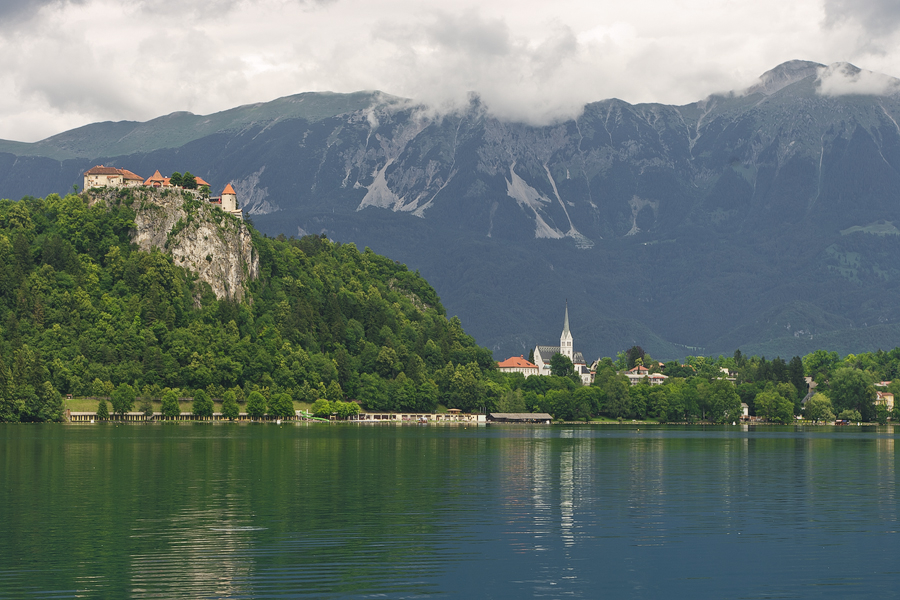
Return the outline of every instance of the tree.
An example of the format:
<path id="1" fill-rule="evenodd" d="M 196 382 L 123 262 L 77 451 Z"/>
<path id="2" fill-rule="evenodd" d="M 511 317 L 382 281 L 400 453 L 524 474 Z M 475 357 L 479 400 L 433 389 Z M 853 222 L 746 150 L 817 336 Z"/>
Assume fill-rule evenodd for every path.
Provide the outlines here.
<path id="1" fill-rule="evenodd" d="M 177 391 L 167 388 L 163 391 L 161 413 L 162 411 L 163 416 L 169 419 L 174 419 L 180 416 L 180 406 Z"/>
<path id="2" fill-rule="evenodd" d="M 182 177 L 181 186 L 185 189 L 197 189 L 197 184 L 196 177 L 187 170 Z"/>
<path id="3" fill-rule="evenodd" d="M 878 404 L 875 409 L 876 421 L 881 425 L 886 425 L 888 420 L 889 414 L 887 407 L 883 404 Z"/>
<path id="4" fill-rule="evenodd" d="M 183 178 L 182 174 L 178 172 L 175 172 L 170 175 L 169 181 L 170 185 L 178 187 L 178 186 L 182 186 L 183 182 Z"/>
<path id="5" fill-rule="evenodd" d="M 333 402 L 337 401 L 341 401 L 344 399 L 344 395 L 340 385 L 338 381 L 334 380 L 327 386 L 326 393 L 326 398 Z"/>
<path id="6" fill-rule="evenodd" d="M 323 398 L 321 398 L 313 403 L 310 409 L 314 416 L 322 418 L 329 418 L 333 411 L 333 407 L 331 402 Z"/>
<path id="7" fill-rule="evenodd" d="M 639 359 L 643 365 L 645 353 L 641 347 L 636 345 L 629 349 L 625 352 L 626 362 L 626 368 L 629 369 L 633 368 L 637 363 Z"/>
<path id="8" fill-rule="evenodd" d="M 231 420 L 237 419 L 239 416 L 239 407 L 237 403 L 235 393 L 229 389 L 223 394 L 222 417 Z"/>
<path id="9" fill-rule="evenodd" d="M 113 390 L 111 397 L 111 401 L 113 412 L 122 416 L 127 412 L 132 411 L 136 397 L 136 392 L 132 386 L 123 382 Z"/>
<path id="10" fill-rule="evenodd" d="M 708 384 L 703 384 L 704 390 L 699 394 L 706 410 L 706 419 L 721 423 L 738 419 L 741 415 L 740 399 L 733 384 L 725 379 L 716 379 Z"/>
<path id="11" fill-rule="evenodd" d="M 354 402 L 343 402 L 339 401 L 332 404 L 334 411 L 340 419 L 345 420 L 352 416 L 359 414 L 359 405 Z"/>
<path id="12" fill-rule="evenodd" d="M 294 415 L 293 401 L 290 395 L 286 393 L 280 393 L 273 396 L 270 403 L 269 412 L 272 416 L 286 418 Z"/>
<path id="13" fill-rule="evenodd" d="M 844 420 L 860 422 L 863 419 L 859 411 L 851 409 L 846 409 L 841 411 L 837 418 Z"/>
<path id="14" fill-rule="evenodd" d="M 210 417 L 213 415 L 214 405 L 212 398 L 202 389 L 198 389 L 194 393 L 192 405 L 192 412 L 195 416 L 202 417 Z"/>
<path id="15" fill-rule="evenodd" d="M 246 405 L 247 414 L 252 418 L 259 418 L 265 415 L 266 411 L 266 401 L 264 396 L 258 391 L 253 391 L 248 395 Z"/>
<path id="16" fill-rule="evenodd" d="M 775 391 L 774 387 L 770 383 L 766 390 L 757 395 L 755 400 L 756 414 L 770 421 L 786 424 L 792 422 L 793 416 L 793 402 Z"/>
<path id="17" fill-rule="evenodd" d="M 107 404 L 105 398 L 101 397 L 96 414 L 98 420 L 105 420 L 109 419 L 109 412 Z"/>
<path id="18" fill-rule="evenodd" d="M 874 402 L 876 395 L 871 378 L 867 373 L 850 367 L 840 367 L 833 372 L 830 382 L 830 395 L 836 411 L 853 410 L 859 412 L 862 420 L 869 421 L 875 417 Z"/>
<path id="19" fill-rule="evenodd" d="M 557 353 L 552 356 L 550 362 L 552 376 L 565 377 L 574 374 L 574 366 L 571 360 L 566 356 L 560 353 Z"/>
<path id="20" fill-rule="evenodd" d="M 819 421 L 829 422 L 834 420 L 835 418 L 831 401 L 827 396 L 821 393 L 815 393 L 807 402 L 804 414 L 807 419 L 818 422 Z"/>

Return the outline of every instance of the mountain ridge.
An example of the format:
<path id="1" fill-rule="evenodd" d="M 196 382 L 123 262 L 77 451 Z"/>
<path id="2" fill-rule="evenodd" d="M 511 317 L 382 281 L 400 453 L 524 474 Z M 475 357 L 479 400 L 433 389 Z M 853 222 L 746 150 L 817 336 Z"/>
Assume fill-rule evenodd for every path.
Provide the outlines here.
<path id="1" fill-rule="evenodd" d="M 745 91 L 713 95 L 689 105 L 635 104 L 613 99 L 587 104 L 578 118 L 540 127 L 496 119 L 475 98 L 467 109 L 439 115 L 412 101 L 380 94 L 303 96 L 308 119 L 287 98 L 203 117 L 179 115 L 147 127 L 146 149 L 128 154 L 82 158 L 31 157 L 0 142 L 0 195 L 42 194 L 69 189 L 83 170 L 99 162 L 141 172 L 189 170 L 212 182 L 232 180 L 247 214 L 268 234 L 320 233 L 375 250 L 421 271 L 436 288 L 449 312 L 460 315 L 478 340 L 503 358 L 558 336 L 562 298 L 569 298 L 576 344 L 589 356 L 610 355 L 637 342 L 659 358 L 677 358 L 682 347 L 717 353 L 760 344 L 791 349 L 831 333 L 841 347 L 875 350 L 858 330 L 877 325 L 887 333 L 900 316 L 892 301 L 899 282 L 900 239 L 866 233 L 873 223 L 900 221 L 900 102 L 894 79 L 845 65 L 790 61 L 768 71 Z M 209 119 L 181 146 L 165 147 L 165 140 L 182 120 Z M 794 314 L 789 338 L 766 326 L 767 315 Z M 101 142 L 81 140 L 82 149 Z"/>

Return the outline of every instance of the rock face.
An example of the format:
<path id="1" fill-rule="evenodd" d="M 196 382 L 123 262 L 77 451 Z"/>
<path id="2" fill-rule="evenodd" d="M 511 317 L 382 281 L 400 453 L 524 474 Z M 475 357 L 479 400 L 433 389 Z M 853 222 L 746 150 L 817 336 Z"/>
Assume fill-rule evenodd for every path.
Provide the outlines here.
<path id="1" fill-rule="evenodd" d="M 141 250 L 148 251 L 156 247 L 172 256 L 174 263 L 198 274 L 200 280 L 209 284 L 218 299 L 229 298 L 239 301 L 244 298 L 247 283 L 258 276 L 259 261 L 247 226 L 238 218 L 225 212 L 193 192 L 160 190 L 151 188 L 133 190 L 136 229 L 132 238 Z M 105 191 L 92 193 L 95 200 L 116 192 Z"/>

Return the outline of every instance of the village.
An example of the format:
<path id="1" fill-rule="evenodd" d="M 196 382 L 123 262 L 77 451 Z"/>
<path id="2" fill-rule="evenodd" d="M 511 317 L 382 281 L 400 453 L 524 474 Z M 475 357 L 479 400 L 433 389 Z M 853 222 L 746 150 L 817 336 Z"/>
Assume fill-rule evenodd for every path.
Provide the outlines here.
<path id="1" fill-rule="evenodd" d="M 581 380 L 582 385 L 590 386 L 594 381 L 600 359 L 593 361 L 589 367 L 583 354 L 574 350 L 573 337 L 570 330 L 568 308 L 566 304 L 562 331 L 558 345 L 536 345 L 527 360 L 523 355 L 511 357 L 497 363 L 497 370 L 506 373 L 521 373 L 524 377 L 539 376 L 549 376 L 554 374 L 551 361 L 555 355 L 563 355 L 571 364 L 575 373 Z M 651 361 L 647 366 L 639 359 L 636 365 L 628 369 L 617 371 L 619 375 L 626 377 L 631 387 L 645 382 L 651 386 L 659 386 L 665 384 L 669 376 L 661 372 L 664 367 L 664 363 Z M 874 384 L 875 390 L 874 406 L 883 408 L 889 413 L 893 412 L 895 404 L 894 394 L 886 389 L 892 382 L 881 381 Z M 805 409 L 807 404 L 816 394 L 817 384 L 813 377 L 807 376 L 803 378 L 802 399 L 799 404 Z M 745 402 L 740 402 L 741 412 L 739 419 L 743 422 L 768 422 L 765 417 L 750 414 L 750 406 Z M 721 367 L 718 378 L 736 385 L 738 373 L 726 367 Z M 526 422 L 531 415 L 521 414 L 498 415 L 500 420 Z M 847 424 L 843 419 L 831 419 L 837 424 Z M 688 365 L 681 365 L 682 369 L 694 369 Z M 797 420 L 803 419 L 803 415 L 796 415 Z"/>
<path id="2" fill-rule="evenodd" d="M 84 174 L 83 190 L 95 188 L 135 188 L 148 187 L 164 189 L 177 189 L 208 197 L 208 201 L 212 204 L 218 205 L 224 211 L 243 219 L 243 211 L 239 207 L 237 200 L 237 195 L 231 183 L 226 184 L 220 196 L 209 196 L 211 185 L 200 177 L 192 175 L 188 172 L 183 175 L 174 172 L 171 177 L 163 177 L 158 169 L 151 177 L 146 179 L 126 169 L 97 165 L 88 170 Z"/>

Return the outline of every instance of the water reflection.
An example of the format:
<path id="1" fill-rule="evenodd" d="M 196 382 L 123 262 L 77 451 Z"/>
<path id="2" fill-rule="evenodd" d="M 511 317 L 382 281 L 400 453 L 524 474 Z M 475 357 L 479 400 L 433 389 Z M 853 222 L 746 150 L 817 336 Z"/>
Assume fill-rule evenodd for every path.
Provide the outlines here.
<path id="1" fill-rule="evenodd" d="M 184 427 L 0 427 L 0 598 L 101 597 L 129 598 L 372 597 L 596 597 L 598 588 L 611 597 L 796 597 L 822 594 L 870 596 L 892 594 L 897 511 L 894 437 L 892 431 L 774 428 L 515 427 L 478 429 L 417 427 L 223 427 L 197 424 Z"/>

